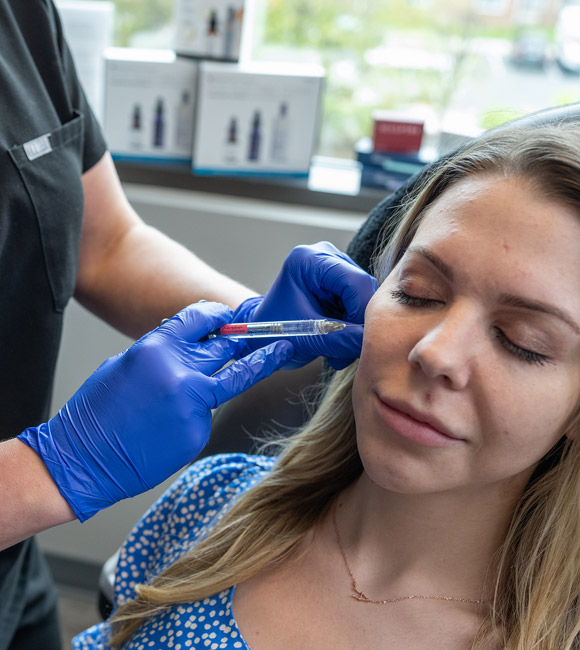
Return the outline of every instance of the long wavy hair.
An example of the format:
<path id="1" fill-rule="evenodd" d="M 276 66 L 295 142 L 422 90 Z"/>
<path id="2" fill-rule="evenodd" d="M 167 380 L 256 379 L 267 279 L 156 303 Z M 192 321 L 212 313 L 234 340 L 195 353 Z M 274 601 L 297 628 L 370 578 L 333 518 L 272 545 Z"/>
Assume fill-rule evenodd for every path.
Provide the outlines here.
<path id="1" fill-rule="evenodd" d="M 168 606 L 200 600 L 239 583 L 293 554 L 303 537 L 324 518 L 336 496 L 361 474 L 363 467 L 357 450 L 351 391 L 357 366 L 356 362 L 330 379 L 320 404 L 308 424 L 281 444 L 275 468 L 237 501 L 208 536 L 147 585 L 137 586 L 137 598 L 122 605 L 113 617 L 113 645 L 122 645 L 145 621 Z M 491 638 L 504 650 L 580 650 L 580 444 L 572 433 L 580 435 L 578 410 L 565 426 L 559 443 L 540 461 L 515 510 L 505 541 L 493 561 L 495 588 L 489 614 L 473 642 L 473 649 L 487 647 Z M 564 122 L 547 127 L 507 128 L 492 132 L 438 165 L 413 194 L 405 199 L 394 223 L 386 224 L 388 239 L 378 245 L 374 269 L 380 282 L 392 270 L 410 243 L 427 207 L 451 186 L 465 178 L 480 175 L 521 178 L 536 193 L 577 210 L 580 219 L 580 128 Z"/>

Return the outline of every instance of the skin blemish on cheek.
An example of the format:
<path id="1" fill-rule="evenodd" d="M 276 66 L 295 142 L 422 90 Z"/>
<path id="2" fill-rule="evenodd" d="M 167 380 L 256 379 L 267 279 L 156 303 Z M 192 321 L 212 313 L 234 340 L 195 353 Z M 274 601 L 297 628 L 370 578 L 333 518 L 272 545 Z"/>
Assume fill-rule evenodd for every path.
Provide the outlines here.
<path id="1" fill-rule="evenodd" d="M 505 252 L 510 252 L 511 248 L 509 244 L 504 241 L 503 244 L 503 248 Z"/>

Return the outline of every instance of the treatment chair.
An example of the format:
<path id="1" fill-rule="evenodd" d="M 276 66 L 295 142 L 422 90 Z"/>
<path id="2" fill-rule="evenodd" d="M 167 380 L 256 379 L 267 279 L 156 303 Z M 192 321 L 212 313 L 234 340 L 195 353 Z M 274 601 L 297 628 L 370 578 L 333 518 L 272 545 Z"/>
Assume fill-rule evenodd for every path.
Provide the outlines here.
<path id="1" fill-rule="evenodd" d="M 220 453 L 255 453 L 257 448 L 256 440 L 268 435 L 270 431 L 290 435 L 305 422 L 309 414 L 309 408 L 301 396 L 313 386 L 323 386 L 325 380 L 332 371 L 318 359 L 299 370 L 280 371 L 218 408 L 213 417 L 209 443 L 198 458 Z M 367 271 L 371 270 L 373 256 L 378 242 L 387 240 L 393 233 L 396 227 L 396 213 L 405 196 L 422 182 L 423 178 L 453 154 L 448 155 L 428 165 L 394 193 L 388 195 L 373 209 L 348 246 L 347 252 L 356 263 Z M 543 125 L 567 120 L 580 122 L 580 103 L 546 109 L 518 119 L 496 129 L 517 126 Z M 113 599 L 116 556 L 112 556 L 104 566 L 99 580 L 99 610 L 105 619 L 110 613 Z M 315 394 L 306 396 L 312 403 Z"/>

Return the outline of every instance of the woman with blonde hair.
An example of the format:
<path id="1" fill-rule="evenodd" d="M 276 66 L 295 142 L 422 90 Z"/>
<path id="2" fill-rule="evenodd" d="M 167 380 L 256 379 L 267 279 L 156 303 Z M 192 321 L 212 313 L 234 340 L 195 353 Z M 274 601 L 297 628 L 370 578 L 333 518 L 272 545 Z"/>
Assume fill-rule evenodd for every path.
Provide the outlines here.
<path id="1" fill-rule="evenodd" d="M 379 287 L 366 312 L 361 360 L 335 375 L 309 423 L 281 446 L 278 456 L 217 455 L 191 466 L 139 523 L 123 545 L 116 581 L 116 611 L 111 621 L 94 627 L 73 640 L 75 650 L 116 647 L 129 648 L 292 650 L 402 649 L 409 650 L 572 650 L 580 647 L 580 445 L 577 439 L 580 379 L 580 128 L 566 122 L 548 127 L 507 128 L 484 137 L 445 161 L 402 206 L 396 228 L 375 258 Z"/>

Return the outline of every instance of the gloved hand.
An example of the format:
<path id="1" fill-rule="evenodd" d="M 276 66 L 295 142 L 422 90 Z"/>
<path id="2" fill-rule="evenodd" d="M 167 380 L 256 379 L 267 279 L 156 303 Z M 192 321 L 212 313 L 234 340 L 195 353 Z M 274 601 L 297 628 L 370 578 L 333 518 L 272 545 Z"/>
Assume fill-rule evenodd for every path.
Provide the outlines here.
<path id="1" fill-rule="evenodd" d="M 61 493 L 81 521 L 116 502 L 152 488 L 195 458 L 207 442 L 211 423 L 211 410 L 272 373 L 293 355 L 292 345 L 287 341 L 265 347 L 217 372 L 235 354 L 236 342 L 220 339 L 197 343 L 199 339 L 231 319 L 231 310 L 223 305 L 208 302 L 191 305 L 145 336 L 124 352 L 104 362 L 51 421 L 23 432 L 18 438 L 37 452 L 47 467 Z"/>
<path id="2" fill-rule="evenodd" d="M 311 246 L 299 246 L 293 249 L 285 261 L 281 271 L 271 288 L 264 297 L 249 298 L 236 309 L 232 323 L 331 318 L 361 325 L 364 321 L 364 313 L 368 302 L 377 288 L 377 281 L 353 262 L 350 257 L 328 242 L 320 242 Z M 294 368 L 302 366 L 319 356 L 325 356 L 334 369 L 344 368 L 360 356 L 363 331 L 362 326 L 349 326 L 342 330 L 319 336 L 290 337 L 295 349 L 295 355 L 285 368 Z M 273 339 L 240 339 L 240 350 L 244 354 Z"/>

